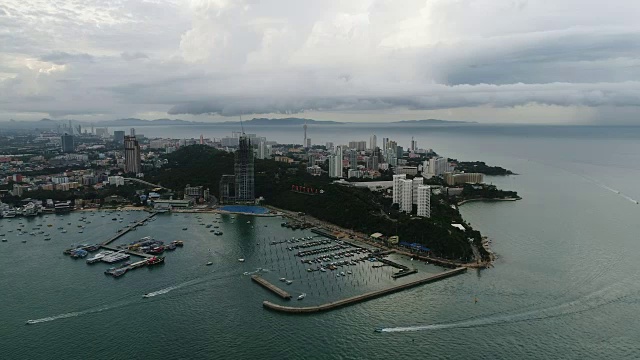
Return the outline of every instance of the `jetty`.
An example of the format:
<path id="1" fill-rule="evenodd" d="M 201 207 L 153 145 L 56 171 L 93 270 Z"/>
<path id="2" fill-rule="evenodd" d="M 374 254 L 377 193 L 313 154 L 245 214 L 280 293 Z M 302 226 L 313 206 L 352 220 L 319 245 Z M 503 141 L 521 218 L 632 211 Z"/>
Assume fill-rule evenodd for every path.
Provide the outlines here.
<path id="1" fill-rule="evenodd" d="M 119 231 L 116 235 L 101 243 L 101 246 L 104 247 L 110 244 L 116 240 L 123 236 L 137 227 L 142 225 L 149 220 L 154 217 L 158 213 L 154 212 L 150 214 L 150 215 L 143 219 L 129 226 L 121 231 Z"/>
<path id="2" fill-rule="evenodd" d="M 291 295 L 287 292 L 277 287 L 258 275 L 252 275 L 251 278 L 253 281 L 259 284 L 265 288 L 271 291 L 284 299 L 291 299 Z"/>
<path id="3" fill-rule="evenodd" d="M 409 283 L 367 293 L 316 306 L 304 307 L 296 307 L 280 305 L 267 301 L 263 301 L 263 307 L 274 311 L 298 314 L 307 313 L 313 313 L 327 311 L 357 303 L 369 300 L 378 297 L 397 292 L 420 285 L 433 282 L 440 280 L 463 273 L 468 269 L 464 267 L 460 267 L 455 269 L 446 271 L 424 279 L 414 281 Z"/>

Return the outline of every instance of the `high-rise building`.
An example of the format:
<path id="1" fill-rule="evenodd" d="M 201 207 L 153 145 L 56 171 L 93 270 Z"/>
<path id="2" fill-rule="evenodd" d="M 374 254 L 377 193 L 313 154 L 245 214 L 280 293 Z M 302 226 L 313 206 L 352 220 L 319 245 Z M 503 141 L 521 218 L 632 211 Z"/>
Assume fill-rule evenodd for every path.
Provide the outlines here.
<path id="1" fill-rule="evenodd" d="M 239 138 L 239 145 L 237 150 L 235 153 L 235 164 L 234 168 L 235 178 L 235 197 L 238 202 L 255 202 L 254 185 L 254 155 L 250 139 L 243 134 Z"/>
<path id="2" fill-rule="evenodd" d="M 229 203 L 233 203 L 235 200 L 235 185 L 234 187 L 235 179 L 235 175 L 222 175 L 221 179 L 219 183 L 219 199 L 220 203 L 224 204 Z"/>
<path id="3" fill-rule="evenodd" d="M 125 131 L 114 131 L 114 142 L 115 142 L 119 144 L 124 144 Z"/>
<path id="4" fill-rule="evenodd" d="M 130 136 L 136 136 L 135 129 L 136 128 L 130 128 Z"/>
<path id="5" fill-rule="evenodd" d="M 435 157 L 437 158 L 432 158 L 428 160 L 428 164 L 427 162 L 428 168 L 427 173 L 431 175 L 435 175 L 436 176 L 441 175 L 448 171 L 448 158 L 440 157 Z"/>
<path id="6" fill-rule="evenodd" d="M 424 179 L 421 177 L 414 177 L 412 181 L 412 202 L 413 204 L 417 204 L 418 187 L 424 185 Z"/>
<path id="7" fill-rule="evenodd" d="M 266 159 L 270 157 L 269 149 L 266 140 L 260 140 L 258 144 L 257 158 L 260 159 Z"/>
<path id="8" fill-rule="evenodd" d="M 342 148 L 343 147 L 339 146 L 335 148 L 335 153 L 329 157 L 329 176 L 332 178 L 343 178 L 343 155 Z"/>
<path id="9" fill-rule="evenodd" d="M 356 151 L 352 150 L 351 150 L 349 154 L 349 169 L 357 170 L 357 162 L 358 154 Z"/>
<path id="10" fill-rule="evenodd" d="M 388 147 L 389 138 L 383 137 L 382 140 L 382 153 L 385 154 L 386 154 Z"/>
<path id="11" fill-rule="evenodd" d="M 355 150 L 359 151 L 363 151 L 366 150 L 366 145 L 367 147 L 366 141 L 350 141 L 349 144 L 349 148 Z"/>
<path id="12" fill-rule="evenodd" d="M 327 151 L 332 151 L 334 147 L 334 146 L 333 142 L 326 142 L 325 146 Z"/>
<path id="13" fill-rule="evenodd" d="M 392 195 L 393 197 L 392 201 L 395 205 L 395 203 L 400 204 L 401 200 L 402 185 L 400 181 L 406 179 L 406 174 L 401 174 L 403 175 L 393 175 L 393 191 Z"/>
<path id="14" fill-rule="evenodd" d="M 369 149 L 373 151 L 377 146 L 377 139 L 376 135 L 372 135 L 371 134 L 370 139 Z"/>
<path id="15" fill-rule="evenodd" d="M 74 136 L 70 134 L 66 133 L 61 136 L 61 148 L 63 152 L 68 153 L 74 152 Z"/>
<path id="16" fill-rule="evenodd" d="M 396 146 L 396 157 L 398 158 L 402 158 L 404 154 L 404 150 L 402 146 Z"/>
<path id="17" fill-rule="evenodd" d="M 425 185 L 421 185 L 417 187 L 417 216 L 425 217 L 430 218 L 430 202 L 431 190 L 430 186 Z"/>
<path id="18" fill-rule="evenodd" d="M 306 148 L 311 148 L 311 138 L 306 138 L 306 142 L 305 144 Z"/>
<path id="19" fill-rule="evenodd" d="M 309 147 L 307 144 L 308 139 L 307 138 L 307 124 L 305 119 L 305 122 L 303 126 L 304 133 L 303 146 L 308 148 Z"/>
<path id="20" fill-rule="evenodd" d="M 124 139 L 125 161 L 125 173 L 140 173 L 141 166 L 140 149 L 138 142 L 135 136 L 125 136 Z"/>
<path id="21" fill-rule="evenodd" d="M 399 210 L 407 213 L 411 213 L 412 209 L 412 180 L 404 179 L 400 180 L 401 193 L 401 197 L 399 205 Z"/>
<path id="22" fill-rule="evenodd" d="M 412 136 L 410 150 L 412 151 L 416 151 L 417 149 L 417 142 Z"/>

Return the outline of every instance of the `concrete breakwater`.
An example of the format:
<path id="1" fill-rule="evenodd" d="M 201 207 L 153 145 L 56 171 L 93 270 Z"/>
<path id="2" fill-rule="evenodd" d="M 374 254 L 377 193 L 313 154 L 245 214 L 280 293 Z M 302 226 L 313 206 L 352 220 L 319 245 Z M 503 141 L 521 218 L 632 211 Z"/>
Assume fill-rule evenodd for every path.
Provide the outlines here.
<path id="1" fill-rule="evenodd" d="M 286 306 L 272 303 L 268 301 L 263 301 L 263 307 L 275 311 L 300 314 L 301 313 L 313 313 L 332 310 L 341 307 L 365 301 L 381 296 L 404 290 L 416 286 L 440 280 L 463 273 L 468 269 L 461 267 L 438 274 L 432 276 L 424 279 L 414 281 L 409 283 L 367 293 L 316 306 L 304 307 L 298 307 Z"/>

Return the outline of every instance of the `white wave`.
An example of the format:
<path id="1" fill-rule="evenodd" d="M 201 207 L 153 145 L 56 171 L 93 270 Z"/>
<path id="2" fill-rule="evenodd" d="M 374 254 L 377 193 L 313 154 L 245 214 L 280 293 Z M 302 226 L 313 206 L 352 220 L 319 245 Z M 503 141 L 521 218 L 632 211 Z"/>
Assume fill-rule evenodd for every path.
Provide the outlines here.
<path id="1" fill-rule="evenodd" d="M 455 328 L 467 328 L 512 323 L 542 320 L 573 315 L 595 309 L 621 300 L 637 293 L 628 293 L 622 296 L 611 290 L 613 286 L 609 286 L 575 300 L 565 303 L 545 308 L 522 312 L 520 313 L 473 319 L 455 322 L 403 327 L 383 328 L 380 332 L 401 332 L 420 331 L 437 330 Z"/>

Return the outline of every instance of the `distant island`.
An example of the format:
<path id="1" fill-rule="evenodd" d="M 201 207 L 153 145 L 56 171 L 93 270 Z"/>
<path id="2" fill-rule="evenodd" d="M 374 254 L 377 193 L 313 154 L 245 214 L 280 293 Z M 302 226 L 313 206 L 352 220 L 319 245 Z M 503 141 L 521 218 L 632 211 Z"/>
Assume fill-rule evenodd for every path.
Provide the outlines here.
<path id="1" fill-rule="evenodd" d="M 461 121 L 446 120 L 434 119 L 425 119 L 423 120 L 405 120 L 393 122 L 393 123 L 400 124 L 415 124 L 426 125 L 447 124 L 477 124 L 477 122 Z"/>
<path id="2" fill-rule="evenodd" d="M 259 118 L 254 118 L 250 120 L 244 121 L 242 123 L 253 125 L 303 125 L 306 123 L 310 125 L 343 125 L 343 122 L 329 121 L 324 121 L 308 119 L 300 118 L 283 118 L 279 119 Z M 219 124 L 236 124 L 240 121 L 226 121 L 228 122 L 216 123 Z"/>

